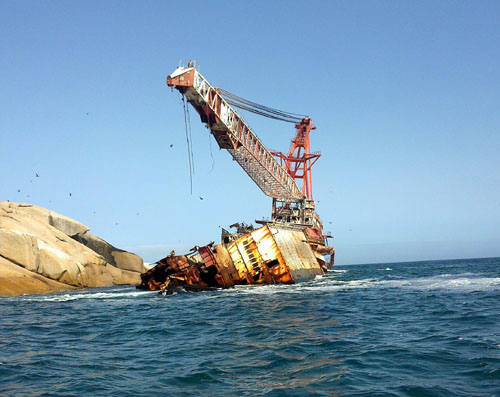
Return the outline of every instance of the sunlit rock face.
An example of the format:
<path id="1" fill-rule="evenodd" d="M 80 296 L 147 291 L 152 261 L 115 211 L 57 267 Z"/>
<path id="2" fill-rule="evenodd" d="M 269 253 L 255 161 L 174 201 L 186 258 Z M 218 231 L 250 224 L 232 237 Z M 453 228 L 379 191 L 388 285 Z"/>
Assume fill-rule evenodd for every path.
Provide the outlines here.
<path id="1" fill-rule="evenodd" d="M 144 271 L 142 259 L 136 255 L 116 248 L 99 238 L 88 233 L 89 228 L 77 221 L 49 210 L 31 204 L 7 202 L 0 202 L 0 295 L 14 295 L 50 292 L 74 288 L 97 287 L 127 284 L 137 284 L 140 280 L 140 273 Z M 90 236 L 100 244 L 85 244 L 83 236 Z"/>

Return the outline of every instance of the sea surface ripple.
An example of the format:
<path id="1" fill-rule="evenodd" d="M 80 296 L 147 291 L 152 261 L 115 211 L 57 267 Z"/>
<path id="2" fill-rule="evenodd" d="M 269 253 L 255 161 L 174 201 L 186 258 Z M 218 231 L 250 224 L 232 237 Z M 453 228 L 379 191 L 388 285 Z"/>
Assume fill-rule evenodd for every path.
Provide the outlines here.
<path id="1" fill-rule="evenodd" d="M 177 395 L 354 396 L 500 396 L 500 258 L 344 266 L 312 281 L 291 286 L 243 286 L 228 290 L 180 294 L 168 297 L 124 287 L 84 290 L 57 294 L 0 298 L 0 395 L 156 395 L 173 396 Z"/>

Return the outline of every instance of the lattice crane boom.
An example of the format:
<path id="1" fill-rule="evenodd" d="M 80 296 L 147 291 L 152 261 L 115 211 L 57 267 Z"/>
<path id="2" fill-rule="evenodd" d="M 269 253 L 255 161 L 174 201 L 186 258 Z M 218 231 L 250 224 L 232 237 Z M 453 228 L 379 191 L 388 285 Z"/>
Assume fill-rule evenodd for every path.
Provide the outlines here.
<path id="1" fill-rule="evenodd" d="M 243 119 L 228 103 L 222 96 L 220 90 L 214 88 L 199 72 L 195 67 L 180 67 L 167 77 L 167 85 L 176 89 L 182 93 L 199 114 L 202 121 L 207 125 L 220 147 L 229 151 L 233 158 L 237 162 L 264 193 L 276 200 L 286 202 L 303 202 L 309 194 L 307 189 L 299 189 L 294 178 L 287 169 L 283 168 L 257 137 Z"/>

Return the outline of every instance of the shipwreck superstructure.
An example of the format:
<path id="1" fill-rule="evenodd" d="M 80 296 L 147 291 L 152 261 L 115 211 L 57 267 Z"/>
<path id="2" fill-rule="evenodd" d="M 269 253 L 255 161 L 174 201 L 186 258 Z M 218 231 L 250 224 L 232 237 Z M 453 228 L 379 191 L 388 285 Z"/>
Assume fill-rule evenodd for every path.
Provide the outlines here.
<path id="1" fill-rule="evenodd" d="M 167 77 L 167 85 L 178 90 L 197 112 L 221 148 L 227 150 L 235 160 L 265 194 L 273 199 L 271 221 L 256 221 L 263 226 L 256 228 L 243 224 L 232 225 L 236 229 L 233 233 L 223 229 L 220 244 L 211 243 L 205 246 L 195 246 L 187 255 L 170 255 L 159 261 L 155 267 L 142 275 L 142 282 L 137 288 L 154 290 L 160 289 L 169 293 L 179 287 L 192 290 L 221 287 L 229 287 L 238 284 L 281 283 L 294 283 L 322 274 L 334 263 L 334 248 L 327 245 L 327 238 L 332 236 L 324 235 L 321 221 L 315 210 L 312 190 L 311 167 L 320 158 L 320 153 L 311 153 L 309 133 L 316 128 L 312 123 L 311 118 L 260 105 L 237 96 L 227 91 L 213 87 L 190 62 L 187 67 L 180 67 Z M 233 107 L 295 124 L 296 134 L 287 153 L 269 151 Z"/>

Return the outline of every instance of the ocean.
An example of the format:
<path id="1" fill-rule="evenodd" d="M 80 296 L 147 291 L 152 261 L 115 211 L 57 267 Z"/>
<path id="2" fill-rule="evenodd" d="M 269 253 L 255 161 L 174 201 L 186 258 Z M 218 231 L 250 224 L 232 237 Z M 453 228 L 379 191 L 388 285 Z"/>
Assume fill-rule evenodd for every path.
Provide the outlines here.
<path id="1" fill-rule="evenodd" d="M 34 395 L 69 396 L 74 395 L 227 396 L 500 396 L 500 258 L 338 266 L 325 275 L 308 282 L 289 286 L 240 286 L 227 290 L 160 296 L 155 292 L 139 291 L 130 286 L 73 291 L 55 294 L 0 298 L 0 395 Z"/>

